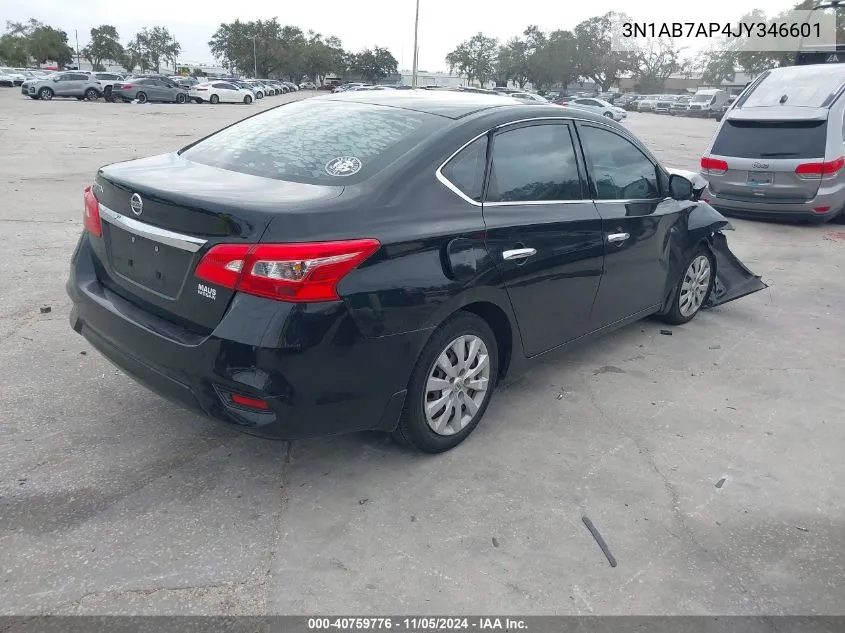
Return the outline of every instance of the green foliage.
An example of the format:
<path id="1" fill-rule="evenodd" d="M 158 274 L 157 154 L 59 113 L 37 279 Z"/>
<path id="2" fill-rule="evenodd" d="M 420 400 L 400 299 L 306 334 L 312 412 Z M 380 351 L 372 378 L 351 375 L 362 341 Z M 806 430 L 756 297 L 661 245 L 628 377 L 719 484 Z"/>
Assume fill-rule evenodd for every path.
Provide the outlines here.
<path id="1" fill-rule="evenodd" d="M 398 63 L 389 50 L 380 47 L 376 47 L 372 50 L 367 48 L 352 57 L 351 62 L 351 70 L 359 75 L 363 79 L 372 83 L 377 83 L 384 79 L 389 75 L 398 72 Z"/>
<path id="2" fill-rule="evenodd" d="M 240 74 L 285 78 L 298 83 L 305 77 L 321 85 L 329 74 L 334 73 L 345 77 L 353 72 L 376 80 L 396 71 L 396 60 L 385 48 L 368 49 L 357 55 L 345 52 L 339 38 L 310 31 L 306 34 L 298 27 L 280 25 L 277 18 L 248 22 L 236 21 L 221 24 L 208 43 L 212 53 L 227 69 Z"/>
<path id="3" fill-rule="evenodd" d="M 456 71 L 468 78 L 469 84 L 476 80 L 483 86 L 496 76 L 496 62 L 498 58 L 499 48 L 497 39 L 484 36 L 480 31 L 471 38 L 461 43 L 451 52 L 446 57 L 446 61 L 453 73 Z"/>
<path id="4" fill-rule="evenodd" d="M 6 32 L 0 39 L 0 56 L 11 64 L 14 60 L 16 65 L 27 65 L 32 60 L 39 64 L 52 60 L 62 66 L 70 63 L 73 58 L 73 52 L 68 43 L 68 38 L 65 32 L 46 25 L 34 19 L 30 19 L 25 22 L 16 22 L 6 21 Z"/>
<path id="5" fill-rule="evenodd" d="M 117 29 L 111 25 L 100 25 L 102 26 L 90 29 L 90 42 L 82 51 L 82 55 L 90 62 L 95 70 L 104 70 L 103 61 L 117 61 L 121 60 L 124 54 L 124 50 L 119 41 L 119 37 Z"/>

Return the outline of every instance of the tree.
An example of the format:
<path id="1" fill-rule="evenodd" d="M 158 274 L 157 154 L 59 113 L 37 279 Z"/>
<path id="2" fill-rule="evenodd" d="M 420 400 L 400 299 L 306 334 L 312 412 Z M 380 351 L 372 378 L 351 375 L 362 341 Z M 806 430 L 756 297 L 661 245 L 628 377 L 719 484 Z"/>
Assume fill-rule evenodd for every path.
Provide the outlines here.
<path id="1" fill-rule="evenodd" d="M 366 48 L 355 56 L 352 65 L 352 69 L 364 79 L 372 83 L 376 83 L 382 80 L 391 74 L 395 74 L 398 69 L 398 63 L 390 51 L 384 48 L 376 47 L 373 49 Z"/>
<path id="2" fill-rule="evenodd" d="M 633 71 L 636 67 L 634 54 L 628 52 L 612 50 L 612 33 L 614 24 L 621 20 L 627 20 L 621 13 L 609 12 L 601 16 L 590 18 L 578 24 L 575 28 L 575 37 L 580 70 L 579 74 L 592 80 L 601 87 L 603 91 L 609 90 L 624 72 Z"/>
<path id="3" fill-rule="evenodd" d="M 528 82 L 527 43 L 515 36 L 504 45 L 499 48 L 495 64 L 494 77 L 497 85 L 506 86 L 511 80 L 522 89 Z"/>
<path id="4" fill-rule="evenodd" d="M 82 55 L 90 62 L 95 70 L 104 70 L 102 63 L 104 60 L 115 61 L 121 60 L 124 53 L 123 47 L 120 43 L 117 29 L 111 25 L 102 25 L 90 30 L 91 41 L 82 51 Z"/>
<path id="5" fill-rule="evenodd" d="M 60 67 L 69 64 L 73 58 L 73 51 L 68 44 L 68 38 L 65 32 L 49 26 L 38 26 L 28 37 L 28 53 L 39 65 L 51 61 L 56 62 Z"/>
<path id="6" fill-rule="evenodd" d="M 125 47 L 124 52 L 119 61 L 120 65 L 129 72 L 131 72 L 138 68 L 143 72 L 150 69 L 150 60 L 147 41 L 137 34 Z"/>
<path id="7" fill-rule="evenodd" d="M 0 37 L 0 61 L 5 64 L 15 67 L 24 66 L 28 65 L 30 57 L 28 51 L 26 39 L 21 37 L 6 33 Z"/>
<path id="8" fill-rule="evenodd" d="M 663 90 L 666 79 L 672 74 L 680 70 L 685 63 L 681 58 L 682 49 L 678 49 L 672 41 L 663 38 L 655 39 L 649 38 L 647 42 L 641 46 L 636 54 L 636 70 L 633 74 L 638 81 L 636 89 L 642 92 L 658 92 Z"/>
<path id="9" fill-rule="evenodd" d="M 498 53 L 498 39 L 487 37 L 480 32 L 462 43 L 446 56 L 446 62 L 453 73 L 456 69 L 461 75 L 466 76 L 470 84 L 475 78 L 483 86 L 494 76 L 496 69 L 495 64 Z"/>

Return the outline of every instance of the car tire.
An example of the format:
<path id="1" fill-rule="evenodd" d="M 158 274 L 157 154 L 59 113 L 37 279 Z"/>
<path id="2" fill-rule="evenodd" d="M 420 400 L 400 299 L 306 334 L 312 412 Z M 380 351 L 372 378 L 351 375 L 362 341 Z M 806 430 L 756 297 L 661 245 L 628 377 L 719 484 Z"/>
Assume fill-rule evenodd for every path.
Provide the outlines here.
<path id="1" fill-rule="evenodd" d="M 42 100 L 48 100 L 46 101 L 52 100 L 54 94 L 53 90 L 47 87 L 42 87 L 38 92 L 38 97 Z"/>
<path id="2" fill-rule="evenodd" d="M 93 88 L 88 88 L 84 94 L 84 98 L 89 101 L 94 101 L 100 98 L 100 94 L 97 90 Z"/>
<path id="3" fill-rule="evenodd" d="M 715 261 L 710 251 L 705 246 L 699 246 L 694 252 L 685 265 L 675 286 L 670 310 L 661 316 L 662 321 L 674 325 L 680 325 L 691 321 L 704 305 L 713 289 L 716 276 Z"/>
<path id="4" fill-rule="evenodd" d="M 252 103 L 253 100 L 251 96 L 249 95 L 245 95 L 244 98 L 244 104 L 248 105 Z"/>
<path id="5" fill-rule="evenodd" d="M 210 103 L 214 104 L 218 104 L 219 103 L 219 99 L 218 95 L 211 95 L 210 100 L 209 98 Z"/>
<path id="6" fill-rule="evenodd" d="M 139 104 L 143 104 L 147 103 L 148 99 L 146 93 L 142 92 L 138 92 L 136 95 L 136 99 Z"/>
<path id="7" fill-rule="evenodd" d="M 613 118 L 613 113 L 609 111 L 608 111 L 604 113 L 604 116 L 608 118 Z"/>
<path id="8" fill-rule="evenodd" d="M 400 443 L 425 453 L 439 453 L 452 449 L 463 441 L 477 426 L 484 415 L 494 391 L 498 374 L 498 348 L 495 336 L 488 323 L 475 314 L 460 311 L 436 329 L 423 349 L 412 372 L 408 387 L 404 409 L 393 436 Z M 455 350 L 463 350 L 465 361 L 461 361 Z M 484 389 L 474 389 L 468 385 L 474 382 Z M 464 382 L 466 375 L 477 380 Z M 467 359 L 475 349 L 475 355 Z M 456 372 L 451 379 L 450 372 Z"/>
<path id="9" fill-rule="evenodd" d="M 198 97 L 193 99 L 196 104 L 201 104 L 203 103 L 203 99 Z"/>
<path id="10" fill-rule="evenodd" d="M 187 99 L 185 94 L 180 93 L 176 95 L 176 103 L 178 104 L 182 104 L 186 103 Z"/>

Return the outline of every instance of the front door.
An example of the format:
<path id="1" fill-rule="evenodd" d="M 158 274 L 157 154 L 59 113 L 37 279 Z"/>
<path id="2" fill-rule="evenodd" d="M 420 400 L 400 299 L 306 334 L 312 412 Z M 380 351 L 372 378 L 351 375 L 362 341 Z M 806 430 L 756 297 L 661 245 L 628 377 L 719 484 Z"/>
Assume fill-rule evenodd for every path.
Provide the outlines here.
<path id="1" fill-rule="evenodd" d="M 578 132 L 586 159 L 592 195 L 601 218 L 605 246 L 604 271 L 591 318 L 596 327 L 602 327 L 654 308 L 662 303 L 669 266 L 669 240 L 667 234 L 675 223 L 682 208 L 681 203 L 667 196 L 667 183 L 658 164 L 629 138 L 604 126 L 578 123 Z"/>
<path id="2" fill-rule="evenodd" d="M 601 218 L 587 193 L 582 158 L 576 147 L 572 125 L 565 120 L 538 121 L 504 127 L 494 135 L 486 196 L 483 205 L 489 252 L 494 254 L 516 316 L 526 356 L 533 356 L 583 335 L 590 329 L 589 316 L 599 283 L 603 261 L 603 244 Z"/>

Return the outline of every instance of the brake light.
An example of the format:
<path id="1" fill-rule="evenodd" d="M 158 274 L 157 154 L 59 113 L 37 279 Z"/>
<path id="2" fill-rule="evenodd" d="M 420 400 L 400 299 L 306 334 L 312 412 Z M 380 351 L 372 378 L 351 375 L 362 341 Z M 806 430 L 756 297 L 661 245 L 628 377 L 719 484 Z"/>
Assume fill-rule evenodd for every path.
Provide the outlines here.
<path id="1" fill-rule="evenodd" d="M 700 162 L 701 170 L 706 173 L 716 175 L 723 175 L 728 169 L 728 165 L 726 161 L 706 156 L 703 156 Z"/>
<path id="2" fill-rule="evenodd" d="M 845 157 L 841 156 L 836 159 L 826 162 L 807 163 L 801 164 L 796 167 L 795 172 L 799 177 L 806 178 L 820 178 L 824 176 L 832 176 L 837 174 L 845 165 Z"/>
<path id="3" fill-rule="evenodd" d="M 122 90 L 131 90 L 133 86 L 130 84 L 124 84 L 120 86 L 121 91 Z"/>
<path id="4" fill-rule="evenodd" d="M 246 407 L 265 411 L 269 409 L 269 405 L 265 400 L 244 396 L 233 393 L 230 396 L 233 403 Z"/>
<path id="5" fill-rule="evenodd" d="M 374 239 L 362 239 L 327 242 L 247 245 L 223 244 L 210 249 L 197 266 L 194 276 L 205 281 L 241 292 L 287 302 L 313 302 L 338 300 L 337 285 L 350 272 L 378 250 L 380 243 Z"/>
<path id="6" fill-rule="evenodd" d="M 206 91 L 209 89 L 205 88 L 197 88 L 194 90 L 199 91 Z"/>
<path id="7" fill-rule="evenodd" d="M 96 237 L 102 237 L 102 228 L 99 210 L 99 204 L 90 186 L 85 187 L 83 196 L 84 202 L 84 206 L 83 219 L 84 229 Z"/>

